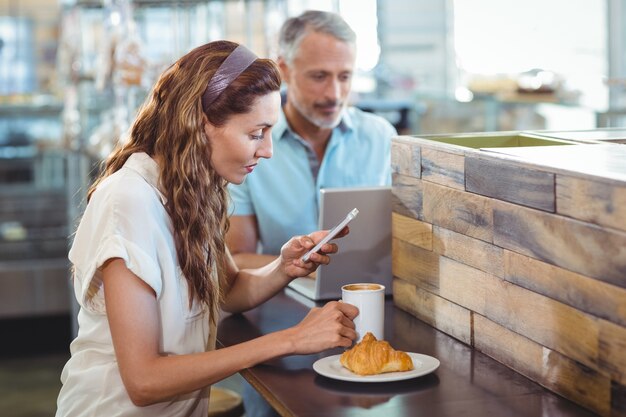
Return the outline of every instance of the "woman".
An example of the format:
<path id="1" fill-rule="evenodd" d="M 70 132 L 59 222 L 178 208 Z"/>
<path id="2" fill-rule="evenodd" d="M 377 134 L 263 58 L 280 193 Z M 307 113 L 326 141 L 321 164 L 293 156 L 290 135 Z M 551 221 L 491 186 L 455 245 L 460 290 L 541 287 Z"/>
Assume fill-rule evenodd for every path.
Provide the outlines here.
<path id="1" fill-rule="evenodd" d="M 328 254 L 336 252 L 336 244 L 327 244 L 305 264 L 299 258 L 327 232 L 293 238 L 283 246 L 279 259 L 258 270 L 238 270 L 223 242 L 228 225 L 226 183 L 241 183 L 261 159 L 272 157 L 271 129 L 278 119 L 280 76 L 275 64 L 230 41 L 216 41 L 192 50 L 162 74 L 132 125 L 129 141 L 112 153 L 106 163 L 106 169 L 88 192 L 89 201 L 68 256 L 73 263 L 75 293 L 80 305 L 78 337 L 71 344 L 72 355 L 61 375 L 63 384 L 58 401 L 57 416 L 207 416 L 209 385 L 243 369 L 282 355 L 314 353 L 338 346 L 349 347 L 356 335 L 352 321 L 358 311 L 351 305 L 333 302 L 312 311 L 296 326 L 227 348 L 213 351 L 218 311 L 242 312 L 266 301 L 295 277 L 307 275 L 319 265 L 329 263 Z"/>

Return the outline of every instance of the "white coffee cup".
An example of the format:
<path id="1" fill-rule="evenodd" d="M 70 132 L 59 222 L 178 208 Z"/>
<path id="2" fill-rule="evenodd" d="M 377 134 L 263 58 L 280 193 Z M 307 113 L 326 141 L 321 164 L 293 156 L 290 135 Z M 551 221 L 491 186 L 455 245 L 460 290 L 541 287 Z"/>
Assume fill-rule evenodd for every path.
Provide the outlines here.
<path id="1" fill-rule="evenodd" d="M 342 301 L 355 306 L 359 309 L 359 313 L 354 320 L 357 334 L 357 342 L 359 342 L 367 332 L 371 332 L 378 340 L 384 340 L 384 308 L 385 286 L 374 283 L 355 283 L 342 286 Z"/>

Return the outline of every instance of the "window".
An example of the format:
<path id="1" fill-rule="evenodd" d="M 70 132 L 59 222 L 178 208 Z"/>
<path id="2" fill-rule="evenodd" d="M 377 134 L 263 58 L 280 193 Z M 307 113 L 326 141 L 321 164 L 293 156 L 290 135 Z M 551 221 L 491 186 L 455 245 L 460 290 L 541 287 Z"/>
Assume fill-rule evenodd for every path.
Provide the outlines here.
<path id="1" fill-rule="evenodd" d="M 564 78 L 567 90 L 580 92 L 579 105 L 597 108 L 605 107 L 607 103 L 607 92 L 603 81 L 607 74 L 607 6 L 604 0 L 526 0 L 522 2 L 513 0 L 454 0 L 454 36 L 457 64 L 462 74 L 478 75 L 517 74 L 533 69 L 543 69 L 553 71 Z"/>

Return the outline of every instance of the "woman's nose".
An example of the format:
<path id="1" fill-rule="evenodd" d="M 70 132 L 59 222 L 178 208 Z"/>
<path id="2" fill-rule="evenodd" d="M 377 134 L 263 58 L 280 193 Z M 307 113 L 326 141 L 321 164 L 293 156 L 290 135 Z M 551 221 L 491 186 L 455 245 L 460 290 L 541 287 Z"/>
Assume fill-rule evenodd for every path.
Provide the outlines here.
<path id="1" fill-rule="evenodd" d="M 273 153 L 273 145 L 271 137 L 271 134 L 268 134 L 266 139 L 263 140 L 258 148 L 256 153 L 258 157 L 268 159 L 272 157 Z"/>

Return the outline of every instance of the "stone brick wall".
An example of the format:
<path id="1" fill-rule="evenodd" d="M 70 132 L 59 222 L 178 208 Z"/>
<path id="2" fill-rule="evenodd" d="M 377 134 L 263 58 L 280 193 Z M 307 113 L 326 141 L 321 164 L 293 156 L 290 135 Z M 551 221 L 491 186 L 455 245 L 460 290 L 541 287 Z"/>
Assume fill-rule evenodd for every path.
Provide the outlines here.
<path id="1" fill-rule="evenodd" d="M 393 185 L 393 245 L 394 301 L 397 306 L 444 332 L 466 343 L 551 390 L 603 416 L 626 416 L 626 177 L 591 175 L 524 161 L 502 155 L 405 136 L 394 138 L 392 149 Z M 622 160 L 626 171 L 626 145 L 575 145 L 608 147 L 612 160 Z"/>

